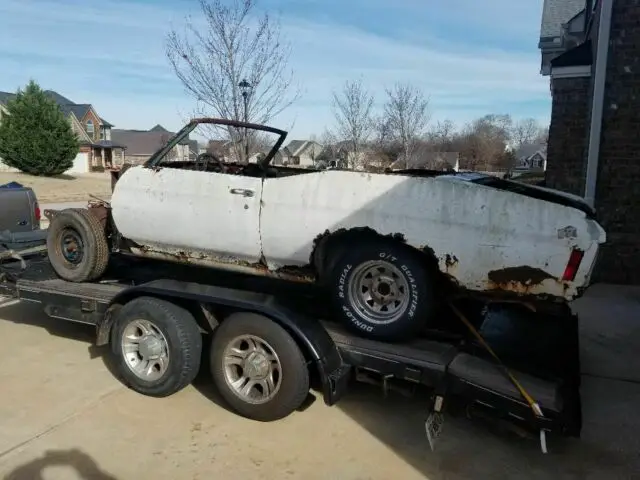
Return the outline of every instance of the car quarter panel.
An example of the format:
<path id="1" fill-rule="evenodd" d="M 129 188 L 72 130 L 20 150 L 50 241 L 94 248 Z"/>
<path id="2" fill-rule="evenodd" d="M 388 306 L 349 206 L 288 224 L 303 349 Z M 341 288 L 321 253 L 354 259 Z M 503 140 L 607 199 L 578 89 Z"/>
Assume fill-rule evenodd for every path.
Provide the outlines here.
<path id="1" fill-rule="evenodd" d="M 435 254 L 441 270 L 465 288 L 478 291 L 507 290 L 521 294 L 548 295 L 569 298 L 575 296 L 579 287 L 587 283 L 600 242 L 605 238 L 602 229 L 578 210 L 510 192 L 462 181 L 451 181 L 450 177 L 416 177 L 329 170 L 302 175 L 265 180 L 262 199 L 261 224 L 262 249 L 269 268 L 273 270 L 286 266 L 308 264 L 316 236 L 326 231 L 333 232 L 343 228 L 368 227 L 383 235 L 401 234 L 409 245 Z M 586 251 L 582 265 L 574 282 L 561 282 L 571 251 L 575 247 Z"/>
<path id="2" fill-rule="evenodd" d="M 127 170 L 115 185 L 111 202 L 114 222 L 121 235 L 144 247 L 135 253 L 152 256 L 167 255 L 187 261 L 202 263 L 218 263 L 257 262 L 261 255 L 259 231 L 259 216 L 262 179 L 243 176 L 169 168 L 153 169 L 137 166 Z M 252 196 L 237 194 L 246 191 L 252 192 Z"/>

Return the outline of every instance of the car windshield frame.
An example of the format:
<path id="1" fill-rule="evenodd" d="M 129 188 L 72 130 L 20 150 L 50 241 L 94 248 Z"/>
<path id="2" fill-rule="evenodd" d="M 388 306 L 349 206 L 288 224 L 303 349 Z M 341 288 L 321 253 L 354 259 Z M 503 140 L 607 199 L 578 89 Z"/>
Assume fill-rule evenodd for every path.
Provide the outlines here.
<path id="1" fill-rule="evenodd" d="M 282 146 L 288 133 L 283 130 L 265 125 L 226 119 L 216 118 L 194 118 L 168 140 L 166 144 L 154 153 L 144 164 L 145 167 L 153 168 L 158 167 L 160 163 L 164 158 L 172 149 L 189 135 L 198 125 L 205 124 L 227 126 L 261 131 L 275 134 L 279 136 L 278 139 L 265 157 L 256 163 L 263 167 L 267 167 L 273 159 Z"/>

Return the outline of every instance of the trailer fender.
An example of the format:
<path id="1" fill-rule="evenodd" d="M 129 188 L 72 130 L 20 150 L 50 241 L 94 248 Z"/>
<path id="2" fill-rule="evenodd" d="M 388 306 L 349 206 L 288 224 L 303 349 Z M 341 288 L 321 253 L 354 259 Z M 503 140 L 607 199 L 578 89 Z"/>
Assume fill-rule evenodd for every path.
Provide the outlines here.
<path id="1" fill-rule="evenodd" d="M 203 284 L 166 279 L 160 279 L 125 289 L 112 299 L 103 321 L 98 328 L 98 342 L 107 343 L 115 314 L 120 306 L 139 296 L 153 296 L 166 299 L 173 298 L 228 307 L 238 311 L 247 311 L 263 315 L 277 323 L 288 331 L 316 366 L 322 384 L 324 401 L 328 405 L 333 405 L 344 394 L 350 373 L 350 367 L 343 362 L 338 348 L 328 333 L 318 321 L 307 317 L 286 306 L 272 295 Z"/>

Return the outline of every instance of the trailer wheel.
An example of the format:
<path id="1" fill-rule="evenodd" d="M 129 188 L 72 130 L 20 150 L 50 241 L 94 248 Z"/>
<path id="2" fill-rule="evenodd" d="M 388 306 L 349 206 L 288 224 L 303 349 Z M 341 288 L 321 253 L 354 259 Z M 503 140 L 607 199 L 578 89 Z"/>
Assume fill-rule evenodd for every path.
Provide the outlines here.
<path id="1" fill-rule="evenodd" d="M 211 370 L 214 382 L 221 395 L 234 411 L 247 418 L 265 422 L 277 420 L 285 417 L 300 407 L 308 395 L 310 383 L 308 368 L 305 359 L 296 342 L 282 327 L 266 317 L 252 313 L 235 313 L 230 316 L 214 331 L 210 354 Z"/>
<path id="2" fill-rule="evenodd" d="M 191 313 L 185 309 L 165 300 L 152 297 L 139 297 L 125 304 L 116 314 L 111 337 L 111 345 L 121 379 L 130 388 L 142 394 L 157 397 L 165 397 L 177 392 L 191 383 L 199 372 L 202 348 L 202 337 L 196 321 Z"/>
<path id="3" fill-rule="evenodd" d="M 109 250 L 104 230 L 96 218 L 87 209 L 65 209 L 55 215 L 52 220 L 48 229 L 47 240 L 47 249 L 50 262 L 56 274 L 65 280 L 73 282 L 82 282 L 94 280 L 101 276 L 106 269 L 109 259 Z"/>

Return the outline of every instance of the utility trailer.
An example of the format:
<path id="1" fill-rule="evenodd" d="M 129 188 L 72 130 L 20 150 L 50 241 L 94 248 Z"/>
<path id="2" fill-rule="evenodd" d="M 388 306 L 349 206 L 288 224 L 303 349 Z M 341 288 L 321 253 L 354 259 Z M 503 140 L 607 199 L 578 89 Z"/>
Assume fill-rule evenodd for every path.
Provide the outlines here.
<path id="1" fill-rule="evenodd" d="M 193 381 L 201 366 L 204 338 L 211 342 L 208 358 L 214 383 L 231 408 L 247 418 L 263 421 L 277 420 L 312 403 L 315 397 L 310 390 L 321 391 L 325 404 L 334 406 L 346 392 L 351 378 L 381 385 L 386 392 L 393 389 L 416 394 L 425 393 L 425 430 L 432 449 L 440 432 L 444 412 L 495 419 L 522 432 L 540 435 L 541 449 L 546 453 L 546 434 L 579 437 L 581 428 L 580 377 L 577 318 L 568 312 L 558 319 L 536 313 L 537 318 L 524 320 L 530 331 L 519 334 L 517 326 L 491 323 L 491 308 L 475 309 L 478 318 L 461 322 L 449 317 L 442 322 L 452 328 L 435 326 L 422 337 L 406 343 L 387 343 L 361 338 L 333 322 L 322 320 L 321 304 L 314 301 L 313 293 L 301 287 L 254 285 L 261 279 L 217 273 L 209 270 L 115 257 L 100 283 L 71 283 L 56 277 L 45 255 L 0 268 L 0 294 L 41 304 L 48 317 L 96 326 L 96 345 L 109 345 L 122 382 L 139 393 L 160 397 L 175 393 Z M 536 331 L 549 327 L 541 334 L 532 334 L 531 326 L 537 322 Z M 537 345 L 536 335 L 545 345 Z"/>

